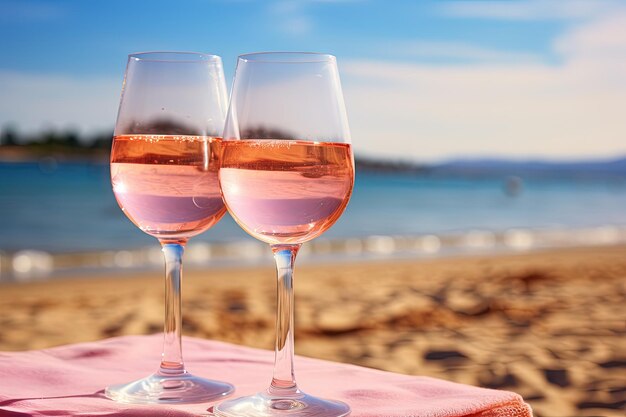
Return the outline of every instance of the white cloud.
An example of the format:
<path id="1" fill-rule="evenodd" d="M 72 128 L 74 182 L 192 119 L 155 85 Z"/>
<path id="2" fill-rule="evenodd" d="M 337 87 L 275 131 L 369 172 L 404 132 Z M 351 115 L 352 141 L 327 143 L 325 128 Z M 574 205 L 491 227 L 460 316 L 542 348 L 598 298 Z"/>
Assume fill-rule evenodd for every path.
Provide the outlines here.
<path id="1" fill-rule="evenodd" d="M 314 21 L 308 10 L 313 5 L 320 4 L 357 3 L 363 0 L 278 0 L 268 3 L 268 10 L 271 20 L 271 25 L 272 29 L 276 29 L 283 33 L 290 35 L 299 36 L 310 34 L 315 29 Z"/>
<path id="2" fill-rule="evenodd" d="M 576 28 L 572 30 L 567 34 L 556 41 L 555 46 L 557 51 L 574 59 L 599 59 L 603 61 L 614 58 L 623 61 L 626 48 L 626 8 L 608 14 L 608 15 L 601 19 Z"/>
<path id="3" fill-rule="evenodd" d="M 292 35 L 304 35 L 310 32 L 313 28 L 313 24 L 311 19 L 305 12 L 306 2 L 295 0 L 281 0 L 270 4 L 269 11 L 272 18 L 272 26 L 278 29 L 282 32 Z"/>
<path id="4" fill-rule="evenodd" d="M 340 62 L 355 149 L 368 154 L 428 160 L 464 155 L 490 155 L 582 158 L 626 154 L 626 119 L 624 111 L 626 95 L 626 12 L 616 11 L 603 18 L 575 28 L 555 40 L 555 48 L 562 53 L 562 63 L 555 65 L 536 63 L 511 64 L 433 65 L 405 64 L 377 61 L 356 61 Z"/>
<path id="5" fill-rule="evenodd" d="M 74 128 L 85 131 L 113 129 L 121 90 L 121 79 L 116 79 L 97 77 L 77 77 L 40 74 L 26 74 L 0 70 L 0 97 L 7 98 L 0 101 L 0 127 L 14 122 L 21 131 L 34 132 L 47 128 L 55 128 L 59 129 Z"/>
<path id="6" fill-rule="evenodd" d="M 428 41 L 416 40 L 417 41 L 395 42 L 391 45 L 387 44 L 381 47 L 385 52 L 394 54 L 408 58 L 412 57 L 415 58 L 431 60 L 440 58 L 453 60 L 509 63 L 534 62 L 540 60 L 537 55 L 529 53 L 505 51 L 459 42 Z"/>
<path id="7" fill-rule="evenodd" d="M 588 18 L 605 12 L 613 7 L 618 2 L 607 0 L 564 0 L 558 1 L 538 0 L 510 1 L 457 1 L 441 2 L 440 9 L 444 15 L 452 17 L 512 20 L 571 19 Z"/>

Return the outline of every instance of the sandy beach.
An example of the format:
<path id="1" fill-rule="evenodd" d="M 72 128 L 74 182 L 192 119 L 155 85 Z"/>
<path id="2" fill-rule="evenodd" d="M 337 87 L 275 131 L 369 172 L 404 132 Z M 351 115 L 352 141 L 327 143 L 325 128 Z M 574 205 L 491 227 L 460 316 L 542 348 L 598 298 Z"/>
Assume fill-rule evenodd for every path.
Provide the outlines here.
<path id="1" fill-rule="evenodd" d="M 426 375 L 464 383 L 516 391 L 530 403 L 537 416 L 623 416 L 626 405 L 626 308 L 626 247 L 620 246 L 554 250 L 530 253 L 423 260 L 375 261 L 348 264 L 302 265 L 296 269 L 296 348 L 297 354 L 417 375 Z M 129 334 L 147 334 L 161 332 L 163 315 L 163 282 L 159 273 L 128 274 L 113 271 L 107 276 L 56 279 L 43 282 L 4 284 L 0 287 L 0 319 L 3 331 L 0 335 L 0 350 L 27 350 Z M 275 296 L 274 269 L 270 267 L 186 271 L 184 287 L 184 334 L 268 349 L 273 348 Z"/>

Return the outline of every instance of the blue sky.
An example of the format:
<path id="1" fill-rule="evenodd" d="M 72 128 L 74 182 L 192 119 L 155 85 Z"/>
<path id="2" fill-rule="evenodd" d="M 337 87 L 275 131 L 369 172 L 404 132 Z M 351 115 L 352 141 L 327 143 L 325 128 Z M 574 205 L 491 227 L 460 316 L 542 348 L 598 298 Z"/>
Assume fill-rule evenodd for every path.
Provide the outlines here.
<path id="1" fill-rule="evenodd" d="M 568 159 L 626 154 L 626 112 L 618 104 L 626 102 L 626 4 L 618 1 L 457 1 L 296 0 L 62 1 L 0 0 L 0 126 L 12 122 L 22 131 L 74 127 L 85 132 L 113 128 L 127 53 L 152 50 L 186 50 L 213 53 L 223 56 L 228 85 L 239 53 L 268 50 L 307 50 L 333 53 L 338 57 L 355 149 L 362 154 L 408 159 L 433 160 L 462 156 L 542 157 Z"/>
<path id="2" fill-rule="evenodd" d="M 388 44 L 400 41 L 462 42 L 479 45 L 483 48 L 517 52 L 521 54 L 539 54 L 547 60 L 553 59 L 547 42 L 569 22 L 553 19 L 507 21 L 502 20 L 487 22 L 480 18 L 470 19 L 450 13 L 442 2 L 398 1 L 258 1 L 232 0 L 131 1 L 125 0 L 91 1 L 62 1 L 1 0 L 0 35 L 7 41 L 0 45 L 3 57 L 1 68 L 32 72 L 55 72 L 78 75 L 87 74 L 109 75 L 119 73 L 129 52 L 148 50 L 195 50 L 218 54 L 224 58 L 227 69 L 231 70 L 238 53 L 267 50 L 311 50 L 332 53 L 342 58 L 379 58 L 420 60 L 387 49 Z M 441 62 L 441 57 L 420 57 L 423 62 Z M 445 57 L 451 62 L 464 58 Z"/>

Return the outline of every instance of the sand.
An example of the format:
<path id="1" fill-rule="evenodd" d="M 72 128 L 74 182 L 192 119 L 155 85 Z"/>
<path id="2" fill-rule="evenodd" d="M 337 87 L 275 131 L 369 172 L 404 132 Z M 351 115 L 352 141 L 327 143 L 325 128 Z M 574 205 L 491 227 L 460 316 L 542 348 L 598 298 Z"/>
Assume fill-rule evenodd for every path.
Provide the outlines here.
<path id="1" fill-rule="evenodd" d="M 625 416 L 626 405 L 626 246 L 570 249 L 508 255 L 425 260 L 379 261 L 325 265 L 301 265 L 296 270 L 296 349 L 298 354 L 416 375 L 427 375 L 464 383 L 514 391 L 522 395 L 538 416 Z M 112 272 L 107 276 L 55 280 L 24 284 L 0 285 L 0 350 L 35 349 L 126 334 L 148 334 L 162 329 L 163 285 L 160 273 L 125 274 Z M 269 349 L 273 347 L 275 298 L 274 269 L 270 267 L 186 271 L 184 289 L 184 334 Z"/>

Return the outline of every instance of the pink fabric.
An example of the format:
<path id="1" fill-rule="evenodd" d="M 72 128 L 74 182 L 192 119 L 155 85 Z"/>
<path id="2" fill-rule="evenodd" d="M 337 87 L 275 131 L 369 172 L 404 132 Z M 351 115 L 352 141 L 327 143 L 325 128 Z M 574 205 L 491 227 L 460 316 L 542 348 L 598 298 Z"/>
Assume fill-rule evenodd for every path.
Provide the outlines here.
<path id="1" fill-rule="evenodd" d="M 161 335 L 147 336 L 127 336 L 90 343 L 77 344 L 36 351 L 0 353 L 0 416 L 126 416 L 175 417 L 209 415 L 212 404 L 199 404 L 180 406 L 119 405 L 101 395 L 105 386 L 129 381 L 143 377 L 154 371 L 160 359 Z M 517 394 L 468 386 L 430 378 L 409 376 L 301 357 L 296 357 L 296 372 L 301 390 L 318 396 L 342 400 L 352 407 L 352 416 L 419 417 L 444 417 L 461 416 L 484 417 L 528 417 L 532 415 L 530 408 Z M 266 388 L 271 376 L 273 357 L 272 352 L 201 339 L 185 338 L 183 347 L 188 370 L 196 375 L 228 381 L 236 386 L 234 397 L 255 393 Z"/>

